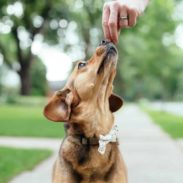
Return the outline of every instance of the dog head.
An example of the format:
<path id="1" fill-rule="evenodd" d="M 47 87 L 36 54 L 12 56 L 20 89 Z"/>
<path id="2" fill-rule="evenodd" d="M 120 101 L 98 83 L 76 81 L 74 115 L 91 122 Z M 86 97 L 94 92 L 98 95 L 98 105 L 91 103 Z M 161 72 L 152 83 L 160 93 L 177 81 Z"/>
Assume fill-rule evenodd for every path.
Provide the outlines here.
<path id="1" fill-rule="evenodd" d="M 76 65 L 65 86 L 62 90 L 56 92 L 44 110 L 44 114 L 49 120 L 59 122 L 76 122 L 81 121 L 85 122 L 88 118 L 92 118 L 94 120 L 101 120 L 101 115 L 106 116 L 106 114 L 111 114 L 116 111 L 122 106 L 122 102 L 121 98 L 114 94 L 112 92 L 113 85 L 112 85 L 116 72 L 116 68 L 118 56 L 117 50 L 115 46 L 111 43 L 106 41 L 102 41 L 102 42 L 96 50 L 92 57 L 87 61 L 79 61 Z"/>

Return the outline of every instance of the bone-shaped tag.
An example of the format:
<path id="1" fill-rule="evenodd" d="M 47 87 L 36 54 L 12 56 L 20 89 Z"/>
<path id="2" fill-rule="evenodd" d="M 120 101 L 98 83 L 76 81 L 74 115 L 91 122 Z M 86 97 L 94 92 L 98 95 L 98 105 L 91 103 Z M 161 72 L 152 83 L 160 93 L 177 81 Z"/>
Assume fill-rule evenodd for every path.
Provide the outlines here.
<path id="1" fill-rule="evenodd" d="M 117 142 L 117 140 L 118 130 L 117 125 L 115 125 L 108 134 L 104 136 L 102 135 L 100 135 L 99 143 L 99 147 L 98 150 L 102 155 L 104 154 L 106 149 L 106 145 L 111 142 Z"/>

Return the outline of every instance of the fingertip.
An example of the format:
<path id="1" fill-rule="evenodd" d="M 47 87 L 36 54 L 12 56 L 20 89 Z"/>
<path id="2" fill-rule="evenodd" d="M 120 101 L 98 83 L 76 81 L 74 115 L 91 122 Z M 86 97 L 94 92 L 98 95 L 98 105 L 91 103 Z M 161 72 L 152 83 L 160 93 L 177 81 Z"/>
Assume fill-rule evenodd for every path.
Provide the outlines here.
<path id="1" fill-rule="evenodd" d="M 117 36 L 118 32 L 117 34 L 117 28 L 113 29 L 115 28 L 111 28 L 110 31 L 110 35 L 112 42 L 115 42 L 117 40 Z"/>
<path id="2" fill-rule="evenodd" d="M 118 40 L 118 38 L 117 37 L 113 37 L 111 41 L 115 44 L 117 44 Z"/>
<path id="3" fill-rule="evenodd" d="M 128 24 L 131 28 L 132 27 L 136 25 L 137 13 L 135 9 L 130 9 L 128 10 L 129 18 Z"/>
<path id="4" fill-rule="evenodd" d="M 111 38 L 109 37 L 104 36 L 104 39 L 108 41 L 111 41 Z"/>

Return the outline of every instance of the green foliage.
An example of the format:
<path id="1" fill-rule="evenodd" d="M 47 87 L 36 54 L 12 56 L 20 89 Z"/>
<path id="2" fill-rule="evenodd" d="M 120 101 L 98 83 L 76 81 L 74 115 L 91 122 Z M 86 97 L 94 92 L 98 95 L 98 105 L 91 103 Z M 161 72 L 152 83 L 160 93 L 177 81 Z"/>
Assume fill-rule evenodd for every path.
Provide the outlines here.
<path id="1" fill-rule="evenodd" d="M 64 136 L 64 132 L 63 123 L 54 123 L 47 120 L 45 118 L 43 115 L 43 105 L 39 107 L 40 106 L 28 105 L 0 105 L 0 127 L 1 125 L 0 132 L 0 136 L 17 136 L 38 137 L 57 137 L 61 138 Z"/>
<path id="2" fill-rule="evenodd" d="M 0 64 L 0 97 L 2 94 L 3 87 L 2 82 L 2 66 Z"/>
<path id="3" fill-rule="evenodd" d="M 144 15 L 140 17 L 137 26 L 130 29 L 122 30 L 118 46 L 119 54 L 119 59 L 117 76 L 115 80 L 115 92 L 129 100 L 135 100 L 144 97 L 151 99 L 158 99 L 171 100 L 180 97 L 180 93 L 178 87 L 180 88 L 180 85 L 178 77 L 183 71 L 183 64 L 182 60 L 183 54 L 181 49 L 176 46 L 175 41 L 167 42 L 167 40 L 173 39 L 175 30 L 179 22 L 175 21 L 172 17 L 172 15 L 175 10 L 177 3 L 172 0 L 155 0 L 151 1 Z M 67 19 L 69 22 L 74 20 L 78 26 L 76 30 L 80 40 L 80 45 L 83 45 L 83 49 L 87 58 L 92 54 L 102 37 L 101 19 L 103 2 L 92 1 L 92 3 L 89 1 L 83 0 L 80 8 L 76 8 L 77 1 L 73 2 L 73 7 L 70 11 L 70 15 Z M 70 52 L 72 45 L 70 47 L 66 46 L 66 51 Z M 66 45 L 68 43 L 62 42 Z M 71 4 L 71 1 L 67 2 Z"/>
<path id="4" fill-rule="evenodd" d="M 177 78 L 177 85 L 176 89 L 177 87 L 176 92 L 174 96 L 174 99 L 178 101 L 182 101 L 183 99 L 183 72 L 179 72 Z"/>
<path id="5" fill-rule="evenodd" d="M 181 116 L 177 116 L 169 113 L 158 111 L 149 110 L 149 109 L 144 110 L 150 115 L 154 122 L 155 122 L 162 127 L 161 128 L 171 135 L 174 138 L 183 138 L 183 117 Z"/>
<path id="6" fill-rule="evenodd" d="M 31 93 L 32 95 L 45 96 L 47 93 L 48 88 L 46 76 L 46 68 L 44 64 L 43 64 L 41 60 L 37 59 L 32 63 L 31 71 L 32 85 Z"/>
<path id="7" fill-rule="evenodd" d="M 29 97 L 31 96 L 21 96 L 17 95 L 14 100 L 16 101 L 15 103 L 20 106 L 28 106 L 32 107 L 37 106 L 43 107 L 42 106 L 46 105 L 46 102 L 45 97 L 37 96 L 32 97 L 34 96 Z"/>
<path id="8" fill-rule="evenodd" d="M 8 94 L 6 97 L 6 103 L 9 104 L 16 104 L 16 96 L 12 94 Z"/>
<path id="9" fill-rule="evenodd" d="M 43 160 L 47 158 L 51 155 L 51 152 L 47 150 L 25 149 L 19 149 L 3 147 L 0 147 L 0 183 L 8 183 L 13 177 L 22 172 L 27 170 L 31 170 L 39 163 Z"/>
<path id="10" fill-rule="evenodd" d="M 24 106 L 30 106 L 32 107 L 37 106 L 41 106 L 39 107 L 46 105 L 46 102 L 45 97 L 39 96 L 23 96 L 15 94 L 11 94 L 13 93 L 7 95 L 3 95 L 0 99 L 0 105 L 7 104 L 15 105 Z"/>
<path id="11" fill-rule="evenodd" d="M 9 1 L 1 1 L 0 12 L 0 24 L 9 28 L 5 31 L 0 32 L 0 52 L 3 56 L 6 64 L 11 69 L 18 73 L 20 77 L 21 82 L 20 93 L 23 95 L 29 95 L 31 91 L 31 83 L 30 71 L 32 63 L 34 59 L 34 56 L 31 49 L 33 43 L 37 35 L 42 35 L 43 39 L 49 40 L 49 36 L 50 28 L 49 24 L 52 19 L 58 17 L 62 17 L 62 8 L 58 9 L 62 6 L 62 2 L 57 0 L 51 1 L 47 0 L 39 1 L 31 1 L 23 0 L 19 1 L 15 0 Z M 45 92 L 33 88 L 32 93 L 39 95 Z M 57 40 L 58 35 L 52 31 L 52 40 Z"/>
<path id="12" fill-rule="evenodd" d="M 172 19 L 172 15 L 175 7 L 174 0 L 155 0 L 150 2 L 150 4 L 147 10 L 142 17 L 141 16 L 136 27 L 130 30 L 129 29 L 122 31 L 119 47 L 120 59 L 118 72 L 119 74 L 117 76 L 119 81 L 124 82 L 124 86 L 122 87 L 117 86 L 117 92 L 122 91 L 122 95 L 123 95 L 128 99 L 132 100 L 144 97 L 151 99 L 164 99 L 169 100 L 173 99 L 177 91 L 177 86 L 179 81 L 177 76 L 183 72 L 183 65 L 182 61 L 180 61 L 183 56 L 182 50 L 176 46 L 174 40 L 172 43 L 168 43 L 164 40 L 167 38 L 173 37 L 173 35 L 178 23 Z"/>
<path id="13" fill-rule="evenodd" d="M 168 0 L 152 0 L 144 14 L 140 17 L 136 26 L 130 29 L 122 30 L 118 46 L 119 54 L 119 59 L 117 76 L 115 82 L 115 91 L 120 95 L 129 100 L 135 100 L 144 97 L 151 99 L 177 100 L 182 99 L 182 86 L 181 81 L 183 70 L 183 61 L 182 63 L 183 54 L 182 50 L 175 44 L 175 31 L 178 25 L 182 23 L 182 20 L 176 20 L 172 17 L 176 6 L 182 1 Z M 103 36 L 101 23 L 102 9 L 104 1 L 92 0 L 71 0 L 65 1 L 53 0 L 33 1 L 21 0 L 23 7 L 23 13 L 20 17 L 13 15 L 7 14 L 6 8 L 9 4 L 13 4 L 17 0 L 1 1 L 0 11 L 1 17 L 1 23 L 8 18 L 14 23 L 9 34 L 3 34 L 0 38 L 0 50 L 6 61 L 7 65 L 11 67 L 13 63 L 17 62 L 19 66 L 31 60 L 31 45 L 37 35 L 41 35 L 46 43 L 53 44 L 60 44 L 61 48 L 68 54 L 73 55 L 82 50 L 87 59 L 93 52 Z M 14 30 L 22 30 L 28 33 L 30 44 L 26 47 L 20 47 L 21 51 L 18 49 L 21 44 L 17 42 L 16 35 Z M 32 89 L 32 93 L 35 95 L 44 93 L 43 90 Z M 74 36 L 77 41 L 73 41 L 70 37 Z M 22 62 L 18 61 L 21 55 Z M 39 85 L 34 81 L 36 87 Z M 38 22 L 42 19 L 42 23 Z M 45 84 L 42 89 L 47 86 Z"/>

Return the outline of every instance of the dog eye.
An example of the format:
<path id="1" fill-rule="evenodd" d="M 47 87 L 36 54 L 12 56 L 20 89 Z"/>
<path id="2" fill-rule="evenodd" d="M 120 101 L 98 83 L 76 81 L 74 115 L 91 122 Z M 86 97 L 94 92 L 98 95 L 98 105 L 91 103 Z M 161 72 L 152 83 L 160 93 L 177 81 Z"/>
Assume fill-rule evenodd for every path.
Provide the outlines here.
<path id="1" fill-rule="evenodd" d="M 78 69 L 82 68 L 86 66 L 86 63 L 84 62 L 82 62 L 78 64 Z"/>

